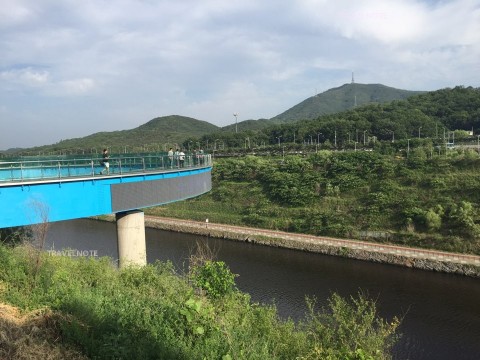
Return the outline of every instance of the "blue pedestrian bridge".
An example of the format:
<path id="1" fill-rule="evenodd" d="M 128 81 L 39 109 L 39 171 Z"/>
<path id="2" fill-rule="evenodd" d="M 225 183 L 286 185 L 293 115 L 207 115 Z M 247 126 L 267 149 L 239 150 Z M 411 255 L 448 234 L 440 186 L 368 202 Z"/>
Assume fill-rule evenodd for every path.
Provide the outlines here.
<path id="1" fill-rule="evenodd" d="M 111 157 L 109 161 L 109 173 L 101 173 L 103 166 L 98 158 L 73 157 L 67 158 L 40 158 L 16 161 L 0 162 L 0 228 L 20 226 L 116 213 L 120 213 L 168 203 L 198 196 L 211 190 L 211 180 L 212 160 L 210 154 L 186 155 L 183 159 L 177 156 L 170 157 L 163 153 L 159 154 L 128 155 Z"/>

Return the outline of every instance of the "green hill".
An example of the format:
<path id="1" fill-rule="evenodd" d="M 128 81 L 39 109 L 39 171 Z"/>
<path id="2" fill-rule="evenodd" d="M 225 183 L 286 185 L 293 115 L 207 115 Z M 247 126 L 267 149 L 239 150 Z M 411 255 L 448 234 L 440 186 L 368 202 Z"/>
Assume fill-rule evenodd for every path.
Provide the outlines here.
<path id="1" fill-rule="evenodd" d="M 218 127 L 207 122 L 188 117 L 176 115 L 171 115 L 169 116 L 159 117 L 153 119 L 133 130 L 136 132 L 145 132 L 154 131 L 163 132 L 167 136 L 174 136 L 174 134 L 187 134 L 190 136 L 196 136 L 218 130 Z"/>
<path id="2" fill-rule="evenodd" d="M 420 91 L 411 91 L 398 89 L 379 84 L 362 84 L 352 83 L 350 84 L 345 84 L 339 87 L 330 89 L 325 92 L 316 95 L 305 100 L 282 113 L 270 119 L 272 122 L 279 123 L 289 122 L 301 120 L 315 119 L 323 115 L 333 114 L 347 110 L 352 109 L 356 106 L 360 106 L 368 104 L 389 102 L 395 100 L 402 100 L 414 95 L 424 93 Z"/>
<path id="3" fill-rule="evenodd" d="M 55 144 L 26 149 L 12 149 L 11 153 L 38 154 L 58 153 L 89 152 L 98 151 L 102 147 L 108 147 L 114 151 L 121 152 L 126 151 L 161 150 L 176 144 L 194 143 L 200 138 L 211 143 L 216 139 L 228 137 L 235 134 L 235 123 L 224 127 L 218 127 L 205 121 L 178 115 L 171 115 L 153 119 L 134 129 L 109 132 L 100 132 L 84 137 L 63 140 Z M 303 101 L 284 112 L 270 119 L 248 120 L 237 123 L 238 132 L 244 132 L 247 136 L 266 131 L 269 126 L 288 123 L 290 124 L 300 120 L 318 119 L 320 116 L 339 113 L 348 110 L 354 109 L 356 104 L 358 109 L 361 105 L 384 103 L 396 100 L 402 100 L 425 92 L 401 90 L 379 84 L 360 84 L 352 83 L 333 88 Z M 265 136 L 260 141 L 267 141 Z"/>
<path id="4" fill-rule="evenodd" d="M 32 148 L 28 151 L 35 152 L 53 152 L 61 150 L 77 150 L 89 151 L 93 148 L 108 147 L 113 149 L 113 151 L 122 152 L 122 149 L 126 149 L 133 150 L 142 148 L 163 149 L 167 146 L 172 146 L 175 144 L 180 144 L 188 138 L 197 137 L 214 132 L 221 128 L 207 122 L 188 117 L 176 115 L 167 116 L 155 118 L 140 126 L 131 130 L 127 130 L 108 132 L 100 132 L 84 137 L 63 140 L 55 144 Z"/>

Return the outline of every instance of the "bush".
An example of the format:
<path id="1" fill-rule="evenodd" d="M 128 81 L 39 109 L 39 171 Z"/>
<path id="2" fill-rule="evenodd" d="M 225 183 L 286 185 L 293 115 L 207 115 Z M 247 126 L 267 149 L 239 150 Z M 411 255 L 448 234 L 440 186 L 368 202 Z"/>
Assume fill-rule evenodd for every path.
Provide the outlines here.
<path id="1" fill-rule="evenodd" d="M 198 287 L 206 291 L 208 296 L 213 299 L 217 299 L 230 293 L 236 290 L 235 281 L 235 276 L 224 262 L 220 261 L 206 261 L 203 265 L 195 267 L 192 272 L 193 283 Z"/>
<path id="2" fill-rule="evenodd" d="M 379 319 L 376 314 L 375 303 L 360 293 L 357 298 L 351 297 L 349 302 L 337 294 L 333 294 L 329 301 L 329 308 L 319 312 L 315 311 L 315 300 L 310 299 L 307 301 L 309 310 L 309 322 L 304 325 L 314 344 L 313 351 L 307 359 L 385 359 L 390 357 L 383 351 L 391 348 L 397 339 L 395 332 L 400 322 L 396 317 L 390 322 Z"/>

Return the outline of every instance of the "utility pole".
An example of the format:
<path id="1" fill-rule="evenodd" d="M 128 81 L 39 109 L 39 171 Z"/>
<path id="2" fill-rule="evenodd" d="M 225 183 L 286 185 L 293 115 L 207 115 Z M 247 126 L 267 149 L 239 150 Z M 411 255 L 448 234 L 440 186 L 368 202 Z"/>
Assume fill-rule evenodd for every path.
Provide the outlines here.
<path id="1" fill-rule="evenodd" d="M 238 113 L 234 113 L 233 115 L 235 118 L 235 132 L 238 133 L 237 122 Z"/>

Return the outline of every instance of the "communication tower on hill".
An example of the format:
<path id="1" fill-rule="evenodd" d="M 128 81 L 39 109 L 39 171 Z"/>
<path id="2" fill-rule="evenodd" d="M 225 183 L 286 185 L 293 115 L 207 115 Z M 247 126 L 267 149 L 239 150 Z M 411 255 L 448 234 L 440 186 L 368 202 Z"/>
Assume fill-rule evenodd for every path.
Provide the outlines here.
<path id="1" fill-rule="evenodd" d="M 355 91 L 354 89 L 354 107 L 358 106 L 357 105 L 357 101 Z M 354 84 L 355 84 L 354 77 L 354 73 L 352 70 L 352 78 L 351 83 Z"/>

